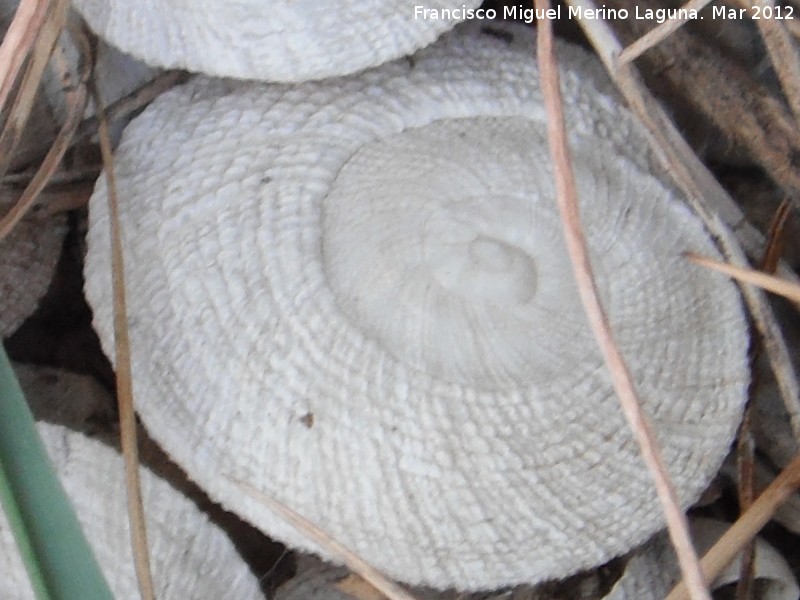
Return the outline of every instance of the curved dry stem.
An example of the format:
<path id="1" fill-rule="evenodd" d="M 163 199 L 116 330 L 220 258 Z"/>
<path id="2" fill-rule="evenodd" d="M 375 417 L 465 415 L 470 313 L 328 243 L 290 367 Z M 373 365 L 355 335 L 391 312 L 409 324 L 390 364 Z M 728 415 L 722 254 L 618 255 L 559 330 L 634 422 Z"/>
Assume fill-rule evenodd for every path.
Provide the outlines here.
<path id="1" fill-rule="evenodd" d="M 727 275 L 741 282 L 757 286 L 773 293 L 783 296 L 796 304 L 800 304 L 800 285 L 782 278 L 757 270 L 741 267 L 694 254 L 689 253 L 685 256 L 696 264 Z"/>
<path id="2" fill-rule="evenodd" d="M 740 514 L 751 507 L 755 497 L 755 444 L 752 433 L 751 424 L 753 405 L 751 400 L 747 404 L 737 440 L 736 453 L 736 462 L 737 484 Z M 767 244 L 761 262 L 762 268 L 770 273 L 774 273 L 778 266 L 785 240 L 785 228 L 790 214 L 791 204 L 785 200 L 775 213 L 770 227 Z M 743 550 L 736 596 L 736 600 L 749 600 L 752 596 L 752 588 L 755 575 L 755 553 L 756 543 L 753 539 Z M 760 340 L 756 339 L 751 350 L 751 366 L 755 364 L 762 351 Z M 751 390 L 757 389 L 760 382 L 755 370 Z"/>
<path id="3" fill-rule="evenodd" d="M 414 596 L 372 566 L 352 551 L 337 541 L 316 525 L 292 509 L 266 493 L 257 489 L 245 482 L 234 479 L 228 476 L 229 480 L 247 494 L 271 510 L 285 521 L 307 536 L 312 541 L 340 560 L 352 571 L 390 600 L 416 600 Z"/>
<path id="4" fill-rule="evenodd" d="M 156 600 L 151 572 L 139 473 L 139 464 L 133 394 L 129 336 L 128 331 L 123 257 L 113 161 L 108 123 L 104 116 L 102 101 L 95 86 L 93 92 L 98 117 L 100 145 L 108 187 L 112 264 L 112 281 L 114 302 L 115 364 L 119 413 L 121 446 L 124 460 L 132 547 L 140 595 L 143 600 Z"/>
<path id="5" fill-rule="evenodd" d="M 692 600 L 711 600 L 700 570 L 698 558 L 692 543 L 687 519 L 680 507 L 678 497 L 663 460 L 658 442 L 648 418 L 643 410 L 628 367 L 615 341 L 611 326 L 600 301 L 590 262 L 588 249 L 581 225 L 574 176 L 568 149 L 559 79 L 554 56 L 551 23 L 544 19 L 540 24 L 537 40 L 539 61 L 545 107 L 548 114 L 548 136 L 554 163 L 556 194 L 568 249 L 582 303 L 591 328 L 602 351 L 624 414 L 640 447 L 641 455 L 651 473 L 683 575 L 686 579 Z M 544 13 L 549 7 L 549 0 L 535 0 L 536 6 Z"/>

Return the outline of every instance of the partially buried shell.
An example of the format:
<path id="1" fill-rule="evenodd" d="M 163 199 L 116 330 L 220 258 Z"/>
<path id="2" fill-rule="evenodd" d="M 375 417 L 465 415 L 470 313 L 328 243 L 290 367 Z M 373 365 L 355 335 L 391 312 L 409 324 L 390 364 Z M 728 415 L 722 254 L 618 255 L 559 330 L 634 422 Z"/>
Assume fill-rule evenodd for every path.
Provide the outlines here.
<path id="1" fill-rule="evenodd" d="M 187 69 L 212 75 L 278 81 L 301 81 L 350 73 L 403 56 L 431 43 L 442 33 L 466 17 L 466 11 L 480 5 L 480 0 L 429 0 L 424 5 L 402 0 L 356 0 L 331 3 L 312 0 L 230 0 L 122 0 L 111 2 L 104 0 L 74 0 L 73 4 L 97 33 L 119 48 L 156 66 Z M 422 7 L 437 18 L 423 18 Z M 447 18 L 442 18 L 442 9 L 447 9 Z"/>
<path id="2" fill-rule="evenodd" d="M 263 598 L 256 580 L 227 537 L 200 512 L 193 503 L 147 469 L 140 470 L 152 568 L 157 597 L 164 600 L 215 600 L 222 598 L 253 600 Z M 57 474 L 72 502 L 81 525 L 115 597 L 119 600 L 139 598 L 131 550 L 122 458 L 116 451 L 81 434 L 56 425 L 39 423 L 38 428 Z M 59 414 L 76 425 L 83 425 L 81 415 L 97 404 L 80 395 L 88 390 L 98 393 L 96 385 L 85 377 L 51 370 L 42 371 L 38 378 L 36 368 L 24 367 L 21 379 L 25 392 L 36 406 L 48 400 L 49 406 L 39 408 L 51 416 Z M 0 510 L 0 597 L 4 600 L 29 600 L 34 596 L 5 516 Z"/>
<path id="3" fill-rule="evenodd" d="M 662 526 L 661 511 L 578 301 L 556 213 L 542 102 L 527 29 L 493 29 L 452 34 L 418 55 L 351 78 L 294 86 L 243 84 L 199 78 L 161 97 L 127 130 L 116 159 L 124 231 L 134 374 L 139 411 L 151 434 L 213 497 L 266 531 L 295 546 L 323 552 L 232 483 L 240 479 L 280 499 L 379 568 L 406 582 L 477 589 L 563 576 L 628 551 Z M 615 330 L 657 430 L 683 505 L 694 500 L 720 465 L 735 431 L 747 388 L 746 329 L 736 290 L 726 279 L 687 266 L 683 251 L 717 255 L 700 223 L 665 184 L 647 172 L 644 146 L 629 116 L 616 103 L 588 55 L 563 45 L 559 50 L 583 217 L 597 276 Z M 103 181 L 92 198 L 86 289 L 106 352 L 113 348 L 108 227 Z"/>

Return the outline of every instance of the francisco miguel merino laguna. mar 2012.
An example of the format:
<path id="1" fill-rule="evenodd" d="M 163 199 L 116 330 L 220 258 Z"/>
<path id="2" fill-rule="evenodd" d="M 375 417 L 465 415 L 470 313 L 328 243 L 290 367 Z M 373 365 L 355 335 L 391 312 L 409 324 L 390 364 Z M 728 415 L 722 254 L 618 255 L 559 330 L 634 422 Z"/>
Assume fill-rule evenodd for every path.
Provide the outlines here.
<path id="1" fill-rule="evenodd" d="M 530 24 L 539 19 L 561 19 L 563 14 L 570 19 L 598 19 L 615 20 L 632 18 L 646 20 L 653 20 L 660 24 L 670 19 L 694 19 L 698 18 L 697 10 L 680 8 L 674 9 L 661 8 L 657 9 L 646 9 L 636 6 L 633 14 L 626 8 L 608 8 L 604 5 L 594 9 L 589 9 L 578 6 L 564 7 L 560 5 L 546 10 L 530 8 L 526 8 L 521 5 L 515 6 L 506 6 L 500 11 L 493 9 L 471 8 L 464 5 L 460 8 L 448 9 L 427 8 L 423 5 L 414 5 L 414 19 L 433 20 L 520 20 L 526 23 Z M 566 11 L 561 10 L 566 7 Z"/>

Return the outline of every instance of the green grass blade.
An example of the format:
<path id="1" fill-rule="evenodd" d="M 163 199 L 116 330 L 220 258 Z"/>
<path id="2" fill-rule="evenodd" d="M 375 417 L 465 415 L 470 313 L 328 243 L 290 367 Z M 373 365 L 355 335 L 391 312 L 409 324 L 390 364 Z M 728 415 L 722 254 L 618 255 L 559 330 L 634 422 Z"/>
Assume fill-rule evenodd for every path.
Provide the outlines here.
<path id="1" fill-rule="evenodd" d="M 6 514 L 38 600 L 113 600 L 113 596 L 88 544 L 72 507 L 54 472 L 4 348 L 0 344 L 0 501 Z"/>

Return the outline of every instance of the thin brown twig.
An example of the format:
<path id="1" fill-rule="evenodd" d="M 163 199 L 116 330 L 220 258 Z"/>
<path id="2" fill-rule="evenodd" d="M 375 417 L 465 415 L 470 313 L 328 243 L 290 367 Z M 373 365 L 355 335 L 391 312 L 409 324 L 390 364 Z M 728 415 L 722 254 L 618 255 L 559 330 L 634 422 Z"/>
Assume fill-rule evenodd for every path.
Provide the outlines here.
<path id="1" fill-rule="evenodd" d="M 788 199 L 784 199 L 780 204 L 771 221 L 767 237 L 767 246 L 761 264 L 761 268 L 765 271 L 772 274 L 777 272 L 786 241 L 786 228 L 792 213 L 792 204 Z"/>
<path id="2" fill-rule="evenodd" d="M 161 94 L 175 86 L 185 82 L 189 76 L 188 72 L 172 70 L 161 73 L 129 94 L 110 104 L 105 111 L 106 119 L 110 122 L 130 115 L 148 104 Z M 96 116 L 87 119 L 81 123 L 76 134 L 76 142 L 96 134 L 98 127 L 98 120 Z"/>
<path id="3" fill-rule="evenodd" d="M 98 116 L 100 145 L 107 183 L 110 224 L 115 352 L 115 362 L 121 445 L 124 462 L 128 510 L 132 548 L 140 595 L 143 600 L 156 600 L 150 565 L 144 512 L 139 474 L 139 463 L 136 421 L 134 407 L 129 337 L 128 332 L 123 253 L 119 217 L 119 210 L 110 136 L 107 122 L 104 117 L 101 99 L 97 90 L 93 85 L 93 95 Z"/>
<path id="4" fill-rule="evenodd" d="M 98 164 L 92 164 L 75 168 L 63 169 L 54 173 L 47 182 L 47 187 L 73 183 L 94 182 L 98 177 L 102 170 L 102 165 Z M 0 183 L 0 187 L 21 187 L 21 185 L 30 183 L 36 174 L 36 170 L 28 170 L 5 175 Z"/>
<path id="5" fill-rule="evenodd" d="M 700 11 L 714 0 L 691 0 L 680 8 L 687 10 L 687 17 L 678 16 L 668 19 L 661 24 L 632 43 L 621 52 L 618 59 L 621 65 L 633 61 L 645 52 L 659 43 L 664 40 L 690 20 L 688 16 L 691 11 Z"/>
<path id="6" fill-rule="evenodd" d="M 794 459 L 764 491 L 753 504 L 728 530 L 703 557 L 701 564 L 704 574 L 708 580 L 714 580 L 735 557 L 741 550 L 772 518 L 775 512 L 800 486 L 800 455 Z M 689 598 L 685 585 L 681 581 L 670 593 L 665 600 L 685 600 Z"/>
<path id="7" fill-rule="evenodd" d="M 737 490 L 738 494 L 740 515 L 751 507 L 754 499 L 754 476 L 755 446 L 751 430 L 752 403 L 748 402 L 746 406 L 736 445 Z M 736 600 L 750 600 L 751 592 L 754 575 L 755 541 L 751 540 L 743 549 L 738 581 L 735 594 Z M 754 380 L 753 385 L 758 384 Z"/>
<path id="8" fill-rule="evenodd" d="M 29 52 L 36 39 L 36 33 L 41 27 L 47 12 L 48 0 L 21 0 L 18 6 L 13 20 L 5 34 L 0 49 L 0 106 L 5 109 Z"/>
<path id="9" fill-rule="evenodd" d="M 736 454 L 737 487 L 740 515 L 751 507 L 755 497 L 755 447 L 751 427 L 754 392 L 761 384 L 757 369 L 753 368 L 750 399 L 747 403 L 737 439 Z M 785 242 L 785 233 L 791 207 L 789 201 L 783 200 L 772 220 L 769 231 L 766 248 L 761 261 L 761 269 L 769 273 L 774 273 L 777 269 Z M 752 540 L 743 548 L 738 581 L 735 594 L 736 600 L 751 600 L 754 574 L 756 540 Z M 757 337 L 752 346 L 750 361 L 753 366 L 759 360 L 762 350 L 760 341 Z"/>
<path id="10" fill-rule="evenodd" d="M 11 210 L 0 219 L 0 240 L 4 239 L 35 203 L 59 166 L 85 110 L 88 97 L 87 83 L 93 68 L 93 59 L 88 37 L 79 30 L 71 31 L 73 40 L 80 48 L 80 54 L 82 58 L 79 62 L 77 74 L 73 74 L 66 60 L 54 61 L 59 69 L 69 113 L 57 137 L 41 165 L 25 190 Z M 60 51 L 56 48 L 56 54 Z"/>
<path id="11" fill-rule="evenodd" d="M 45 189 L 40 195 L 30 212 L 38 216 L 47 216 L 67 212 L 86 207 L 93 190 L 93 182 L 61 186 L 56 189 Z M 9 190 L 0 187 L 0 207 L 17 202 L 19 198 L 18 194 L 9 193 Z"/>
<path id="12" fill-rule="evenodd" d="M 46 191 L 40 196 L 40 200 L 34 208 L 44 215 L 52 215 L 72 211 L 83 208 L 87 206 L 93 191 L 94 185 L 94 181 L 88 183 L 84 183 L 68 186 L 51 192 Z"/>
<path id="13" fill-rule="evenodd" d="M 556 195 L 567 245 L 580 297 L 591 328 L 601 349 L 624 414 L 639 445 L 642 457 L 652 476 L 683 575 L 688 584 L 693 600 L 711 600 L 700 570 L 699 563 L 689 532 L 689 527 L 661 454 L 658 442 L 648 418 L 643 410 L 628 367 L 616 343 L 611 326 L 602 306 L 590 262 L 588 248 L 581 225 L 574 177 L 568 148 L 559 78 L 554 53 L 550 20 L 542 20 L 538 29 L 538 60 L 547 119 L 548 137 L 554 164 Z M 535 6 L 543 13 L 549 9 L 550 0 L 535 0 Z"/>
<path id="14" fill-rule="evenodd" d="M 784 297 L 795 303 L 800 303 L 800 285 L 782 278 L 756 270 L 737 266 L 688 252 L 685 257 L 699 265 L 725 274 L 744 283 L 751 284 Z"/>
<path id="15" fill-rule="evenodd" d="M 414 596 L 368 563 L 352 551 L 333 538 L 319 527 L 286 505 L 264 492 L 243 481 L 228 476 L 229 480 L 247 494 L 270 509 L 281 518 L 306 536 L 310 540 L 322 547 L 342 562 L 353 572 L 357 574 L 377 590 L 390 600 L 416 600 Z"/>

